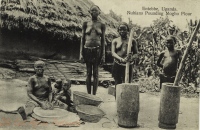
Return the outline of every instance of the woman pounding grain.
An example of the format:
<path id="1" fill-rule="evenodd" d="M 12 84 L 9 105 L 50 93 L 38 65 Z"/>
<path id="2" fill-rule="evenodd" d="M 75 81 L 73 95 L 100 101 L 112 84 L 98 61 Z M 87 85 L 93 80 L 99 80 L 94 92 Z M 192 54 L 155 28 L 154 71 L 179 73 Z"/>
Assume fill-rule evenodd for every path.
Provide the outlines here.
<path id="1" fill-rule="evenodd" d="M 138 54 L 137 56 L 138 51 L 137 44 L 136 40 L 132 39 L 131 48 L 131 53 L 127 55 L 128 43 L 129 39 L 128 32 L 129 34 L 129 29 L 128 24 L 123 22 L 123 23 L 120 24 L 118 28 L 118 31 L 120 35 L 119 37 L 114 39 L 112 42 L 112 55 L 114 58 L 114 62 L 112 70 L 112 76 L 114 77 L 115 83 L 115 87 L 116 89 L 116 85 L 119 84 L 124 83 L 125 77 L 126 62 L 130 62 L 129 72 L 129 76 L 130 82 L 129 80 L 130 84 L 132 80 L 133 67 L 134 59 L 138 58 Z"/>
<path id="2" fill-rule="evenodd" d="M 84 22 L 83 25 L 82 30 L 81 49 L 81 59 L 83 56 L 83 58 L 86 63 L 87 71 L 87 75 L 86 82 L 87 90 L 88 94 L 91 94 L 96 95 L 98 84 L 98 67 L 101 61 L 101 59 L 103 63 L 105 59 L 105 28 L 106 30 L 105 24 L 98 20 L 98 16 L 100 13 L 100 9 L 98 6 L 94 5 L 90 7 L 89 13 L 90 13 L 92 17 L 91 21 Z M 92 90 L 91 83 L 91 79 L 93 73 L 93 92 Z"/>

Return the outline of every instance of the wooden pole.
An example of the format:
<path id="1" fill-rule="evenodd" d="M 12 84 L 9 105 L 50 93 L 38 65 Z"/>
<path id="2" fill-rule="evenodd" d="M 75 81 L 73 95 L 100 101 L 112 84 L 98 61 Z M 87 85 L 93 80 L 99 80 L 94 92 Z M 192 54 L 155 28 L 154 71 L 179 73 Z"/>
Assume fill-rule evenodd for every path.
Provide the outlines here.
<path id="1" fill-rule="evenodd" d="M 127 55 L 129 55 L 131 52 L 132 43 L 133 35 L 133 29 L 131 29 L 131 30 L 128 43 Z M 125 77 L 125 83 L 129 83 L 129 79 L 130 81 L 129 76 L 129 70 L 130 62 L 127 62 L 126 64 Z"/>
<path id="2" fill-rule="evenodd" d="M 152 41 L 153 45 L 153 67 L 152 65 L 154 72 L 155 70 L 155 66 L 154 68 L 155 62 L 155 44 L 157 44 L 158 45 L 155 40 L 154 37 L 154 33 L 152 33 L 152 35 L 153 41 L 152 39 L 153 43 Z"/>
<path id="3" fill-rule="evenodd" d="M 182 72 L 182 69 L 187 58 L 188 52 L 193 42 L 195 36 L 196 36 L 198 29 L 199 31 L 200 24 L 200 20 L 199 20 L 197 25 L 195 29 L 192 34 L 188 43 L 188 45 L 185 51 L 180 64 L 179 67 L 178 72 L 177 72 L 173 86 L 178 86 L 178 84 L 180 80 Z"/>
<path id="4" fill-rule="evenodd" d="M 80 49 L 79 56 L 79 60 L 82 60 L 83 56 L 82 58 L 82 53 L 83 49 L 82 40 L 80 43 Z"/>

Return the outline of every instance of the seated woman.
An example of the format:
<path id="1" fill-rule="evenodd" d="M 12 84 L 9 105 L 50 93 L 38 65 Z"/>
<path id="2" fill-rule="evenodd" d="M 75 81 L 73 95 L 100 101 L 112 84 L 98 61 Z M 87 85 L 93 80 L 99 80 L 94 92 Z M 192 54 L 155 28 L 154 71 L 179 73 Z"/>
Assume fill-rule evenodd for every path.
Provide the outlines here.
<path id="1" fill-rule="evenodd" d="M 62 109 L 68 109 L 68 105 L 63 103 L 60 101 L 54 100 L 53 102 L 53 98 L 52 91 L 51 82 L 49 78 L 43 74 L 44 72 L 45 63 L 42 61 L 36 61 L 34 65 L 34 67 L 36 74 L 30 77 L 28 81 L 27 92 L 29 99 L 26 104 L 25 107 L 25 114 L 27 115 L 21 115 L 23 118 L 25 120 L 27 116 L 31 115 L 33 113 L 33 109 L 36 107 L 40 107 L 43 109 L 54 109 L 54 106 L 57 105 Z"/>

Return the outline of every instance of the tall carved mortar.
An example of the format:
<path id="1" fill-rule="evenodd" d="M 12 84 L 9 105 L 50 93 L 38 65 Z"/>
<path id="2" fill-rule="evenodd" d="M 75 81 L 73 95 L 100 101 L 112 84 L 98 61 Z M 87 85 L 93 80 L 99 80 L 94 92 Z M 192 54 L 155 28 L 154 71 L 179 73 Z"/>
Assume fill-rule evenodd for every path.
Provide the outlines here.
<path id="1" fill-rule="evenodd" d="M 139 84 L 133 83 L 125 83 L 117 85 L 116 91 L 117 105 L 118 123 L 119 126 L 122 127 L 128 128 L 132 128 L 137 126 L 138 117 L 139 109 Z"/>
<path id="2" fill-rule="evenodd" d="M 162 85 L 161 94 L 160 103 L 159 118 L 158 116 L 159 123 L 159 127 L 165 129 L 175 129 L 178 122 L 179 111 L 180 97 L 180 93 L 181 87 L 175 86 L 173 86 L 173 83 L 163 83 Z"/>

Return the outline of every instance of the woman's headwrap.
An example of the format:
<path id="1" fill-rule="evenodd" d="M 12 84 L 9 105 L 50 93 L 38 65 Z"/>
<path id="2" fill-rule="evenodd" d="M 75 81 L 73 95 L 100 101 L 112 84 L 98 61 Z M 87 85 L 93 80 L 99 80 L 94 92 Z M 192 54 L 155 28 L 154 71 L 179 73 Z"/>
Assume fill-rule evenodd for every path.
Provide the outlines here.
<path id="1" fill-rule="evenodd" d="M 119 28 L 121 25 L 125 25 L 126 26 L 128 30 L 127 29 L 128 33 L 130 30 L 128 24 L 125 22 L 121 22 L 119 25 L 117 30 L 118 30 L 119 33 Z"/>
<path id="2" fill-rule="evenodd" d="M 99 10 L 100 11 L 102 10 L 98 7 L 100 6 L 94 5 L 93 5 L 89 8 L 89 12 L 93 7 L 97 7 Z"/>
<path id="3" fill-rule="evenodd" d="M 44 68 L 45 67 L 45 63 L 42 61 L 36 61 L 34 65 L 34 69 L 35 68 L 39 66 Z"/>

